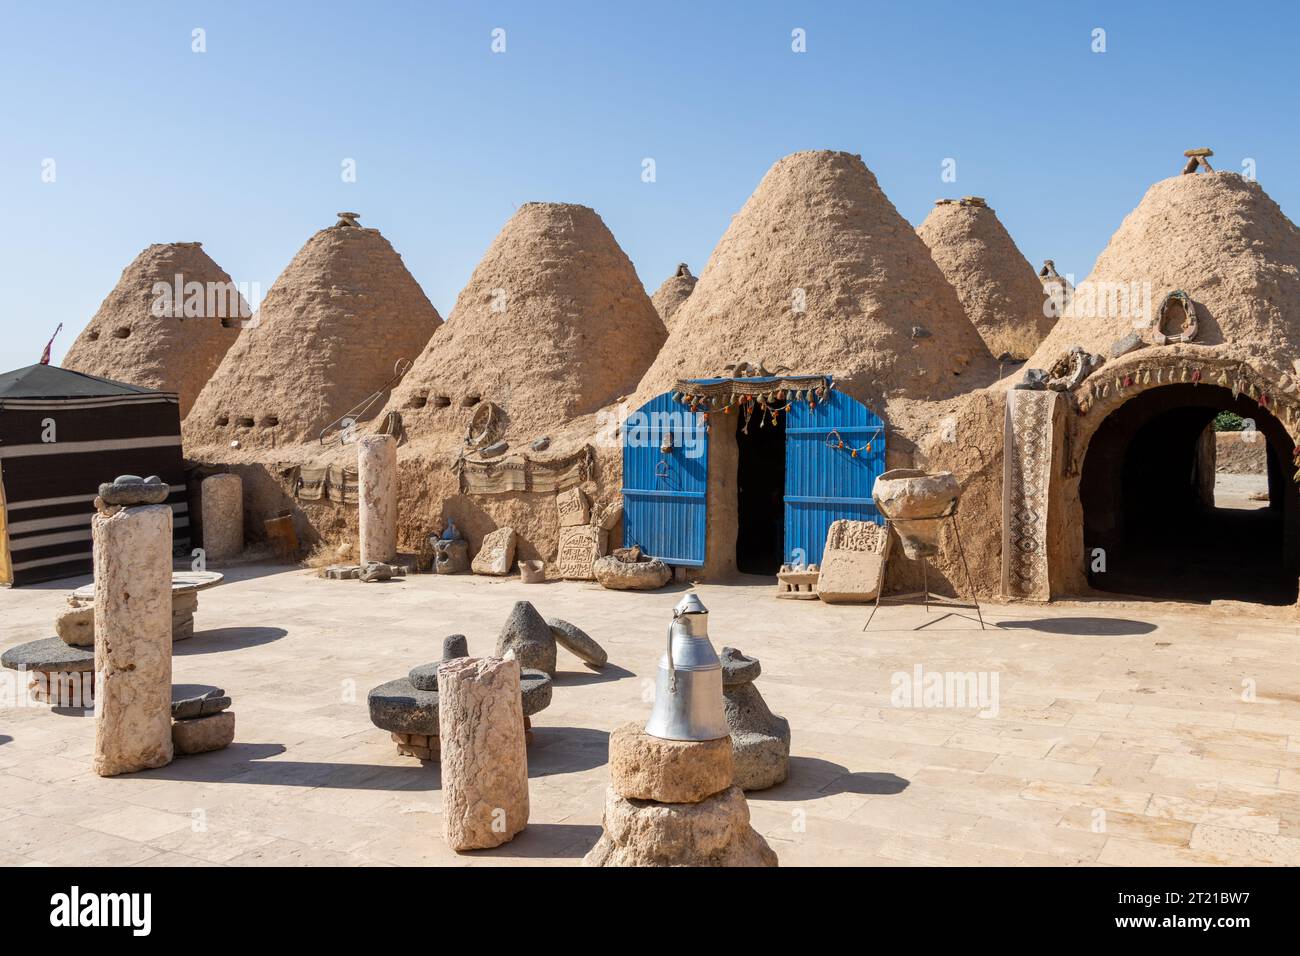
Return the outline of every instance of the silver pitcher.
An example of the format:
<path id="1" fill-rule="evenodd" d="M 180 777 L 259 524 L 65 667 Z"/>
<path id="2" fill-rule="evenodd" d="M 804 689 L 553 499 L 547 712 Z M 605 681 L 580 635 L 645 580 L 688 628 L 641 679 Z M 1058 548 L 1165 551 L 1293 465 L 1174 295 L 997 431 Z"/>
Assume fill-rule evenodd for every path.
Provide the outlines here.
<path id="1" fill-rule="evenodd" d="M 708 612 L 697 595 L 692 593 L 685 596 L 674 610 L 667 637 L 667 650 L 660 661 L 657 675 L 655 700 L 651 716 L 645 728 L 647 734 L 669 740 L 712 740 L 728 736 L 729 730 L 724 711 L 721 663 L 708 637 Z"/>

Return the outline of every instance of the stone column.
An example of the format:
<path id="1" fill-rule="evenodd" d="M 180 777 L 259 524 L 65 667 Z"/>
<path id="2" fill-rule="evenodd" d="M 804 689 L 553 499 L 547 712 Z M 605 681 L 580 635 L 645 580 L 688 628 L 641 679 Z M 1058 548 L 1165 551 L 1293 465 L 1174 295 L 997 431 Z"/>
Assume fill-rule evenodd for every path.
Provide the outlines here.
<path id="1" fill-rule="evenodd" d="M 359 439 L 358 447 L 360 563 L 375 562 L 389 563 L 396 557 L 397 513 L 397 443 L 394 437 L 387 435 L 370 435 Z"/>
<path id="2" fill-rule="evenodd" d="M 242 553 L 244 542 L 242 481 L 237 474 L 220 474 L 205 478 L 201 484 L 202 527 L 204 551 L 207 560 L 221 560 L 237 557 Z"/>
<path id="3" fill-rule="evenodd" d="M 171 725 L 172 509 L 165 505 L 149 505 L 96 514 L 92 519 L 95 603 L 96 727 L 93 770 L 103 777 L 167 765 L 173 758 Z"/>
<path id="4" fill-rule="evenodd" d="M 449 846 L 458 851 L 494 847 L 509 841 L 526 827 L 529 813 L 529 796 L 519 662 L 490 657 L 486 658 L 460 658 L 442 662 L 438 668 L 439 724 L 441 739 L 444 836 Z"/>

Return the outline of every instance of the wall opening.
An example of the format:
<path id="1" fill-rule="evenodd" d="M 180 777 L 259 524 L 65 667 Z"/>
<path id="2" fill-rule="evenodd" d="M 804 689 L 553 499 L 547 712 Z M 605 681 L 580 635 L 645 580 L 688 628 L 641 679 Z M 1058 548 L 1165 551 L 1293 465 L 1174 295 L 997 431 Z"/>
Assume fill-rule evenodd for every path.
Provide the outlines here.
<path id="1" fill-rule="evenodd" d="M 778 415 L 776 425 L 757 408 L 746 429 L 744 413 L 724 417 L 735 417 L 738 452 L 737 488 L 738 496 L 736 554 L 736 566 L 741 573 L 771 576 L 776 574 L 784 560 L 784 510 L 786 450 L 785 415 Z"/>
<path id="2" fill-rule="evenodd" d="M 1288 472 L 1295 446 L 1279 421 L 1253 400 L 1212 385 L 1177 384 L 1148 390 L 1120 406 L 1099 426 L 1088 447 L 1081 478 L 1080 492 L 1084 515 L 1085 560 L 1090 584 L 1099 590 L 1136 596 L 1202 602 L 1227 599 L 1279 605 L 1294 603 L 1297 595 L 1297 492 Z M 1267 475 L 1267 500 L 1256 507 L 1238 507 L 1220 494 L 1214 419 L 1225 411 L 1253 423 Z"/>

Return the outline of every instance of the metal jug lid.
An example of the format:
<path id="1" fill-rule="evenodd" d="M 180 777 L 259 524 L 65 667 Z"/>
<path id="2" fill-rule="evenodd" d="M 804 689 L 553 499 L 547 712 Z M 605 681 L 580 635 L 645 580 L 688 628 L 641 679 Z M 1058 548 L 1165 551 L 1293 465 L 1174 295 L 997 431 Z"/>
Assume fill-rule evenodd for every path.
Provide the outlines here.
<path id="1" fill-rule="evenodd" d="M 694 593 L 687 593 L 674 609 L 674 616 L 680 616 L 684 614 L 707 614 L 708 610 L 704 606 L 698 595 Z"/>

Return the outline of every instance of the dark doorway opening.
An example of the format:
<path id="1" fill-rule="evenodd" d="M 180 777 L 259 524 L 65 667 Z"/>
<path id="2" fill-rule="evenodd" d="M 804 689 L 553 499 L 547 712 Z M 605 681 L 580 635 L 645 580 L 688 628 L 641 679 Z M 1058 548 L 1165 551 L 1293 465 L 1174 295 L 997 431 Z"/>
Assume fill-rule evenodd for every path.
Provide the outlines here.
<path id="1" fill-rule="evenodd" d="M 738 525 L 736 558 L 737 568 L 741 573 L 772 576 L 777 573 L 784 560 L 785 416 L 778 416 L 777 424 L 773 426 L 771 417 L 763 418 L 760 410 L 756 408 L 746 427 L 744 412 L 737 416 L 738 474 Z"/>
<path id="2" fill-rule="evenodd" d="M 1295 603 L 1297 592 L 1297 493 L 1289 473 L 1295 447 L 1281 423 L 1254 401 L 1217 386 L 1180 384 L 1148 390 L 1121 406 L 1103 422 L 1091 440 L 1083 468 L 1080 492 L 1084 512 L 1085 556 L 1090 584 L 1100 590 L 1143 596 L 1201 602 L 1226 599 L 1280 605 Z M 1224 507 L 1216 501 L 1214 419 L 1223 410 L 1254 422 L 1258 441 L 1267 443 L 1268 503 L 1256 508 Z"/>

